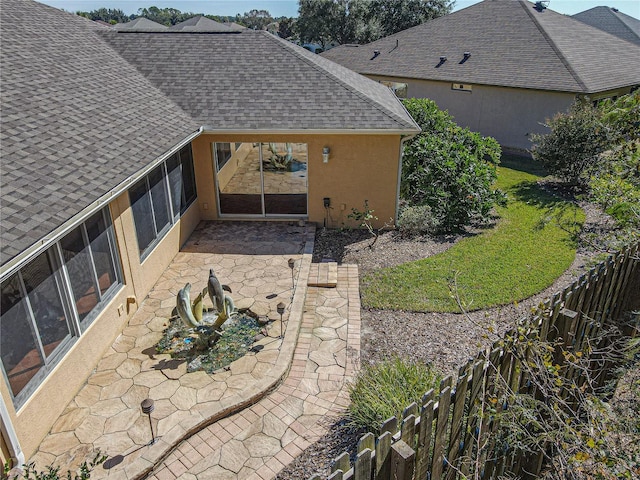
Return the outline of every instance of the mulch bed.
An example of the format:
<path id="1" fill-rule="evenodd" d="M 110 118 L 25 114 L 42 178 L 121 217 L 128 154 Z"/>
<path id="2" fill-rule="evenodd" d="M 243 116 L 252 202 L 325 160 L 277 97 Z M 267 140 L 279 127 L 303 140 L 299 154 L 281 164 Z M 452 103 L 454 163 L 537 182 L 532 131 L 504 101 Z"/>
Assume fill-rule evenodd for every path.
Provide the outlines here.
<path id="1" fill-rule="evenodd" d="M 600 252 L 585 245 L 579 249 L 571 267 L 548 288 L 536 295 L 519 303 L 463 314 L 411 312 L 369 309 L 362 309 L 361 363 L 374 363 L 392 355 L 414 360 L 433 363 L 445 374 L 454 373 L 480 350 L 488 346 L 536 306 L 571 283 L 591 268 Z M 464 236 L 406 237 L 393 230 L 382 233 L 371 248 L 372 236 L 363 230 L 335 230 L 319 229 L 316 233 L 313 262 L 331 259 L 340 263 L 357 264 L 361 275 L 373 270 L 424 258 L 445 251 Z M 275 477 L 279 480 L 305 480 L 316 474 L 329 477 L 331 460 L 347 450 L 353 457 L 355 445 L 361 433 L 347 427 L 344 418 L 335 422 L 327 434 L 304 452 Z M 586 212 L 584 232 L 605 231 L 613 227 L 610 219 L 590 203 L 579 204 Z"/>

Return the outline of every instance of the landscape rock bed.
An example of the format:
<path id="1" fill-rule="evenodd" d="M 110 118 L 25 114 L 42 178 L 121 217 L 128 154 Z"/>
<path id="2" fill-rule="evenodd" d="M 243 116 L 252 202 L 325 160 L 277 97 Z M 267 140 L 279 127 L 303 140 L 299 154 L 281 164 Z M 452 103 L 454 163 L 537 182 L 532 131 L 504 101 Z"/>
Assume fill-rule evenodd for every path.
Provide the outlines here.
<path id="1" fill-rule="evenodd" d="M 255 338 L 260 333 L 261 327 L 253 317 L 245 315 L 240 315 L 227 321 L 223 328 L 223 334 L 214 345 L 206 349 L 198 348 L 198 341 L 199 333 L 193 329 L 186 326 L 179 317 L 173 317 L 169 322 L 161 340 L 157 344 L 156 349 L 158 353 L 167 353 L 176 359 L 181 359 L 187 362 L 187 372 L 202 370 L 209 374 L 226 367 L 234 361 L 245 355 L 251 348 Z M 201 327 L 206 329 L 211 327 Z"/>

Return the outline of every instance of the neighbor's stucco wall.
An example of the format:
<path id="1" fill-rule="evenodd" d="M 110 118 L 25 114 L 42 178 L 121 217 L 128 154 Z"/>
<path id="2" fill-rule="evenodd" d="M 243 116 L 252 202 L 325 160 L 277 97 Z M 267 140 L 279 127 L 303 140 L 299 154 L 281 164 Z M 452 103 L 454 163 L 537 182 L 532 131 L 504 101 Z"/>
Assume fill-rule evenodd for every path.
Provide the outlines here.
<path id="1" fill-rule="evenodd" d="M 110 208 L 123 276 L 123 285 L 102 311 L 22 407 L 16 413 L 6 382 L 0 382 L 0 393 L 5 401 L 21 446 L 27 460 L 33 455 L 67 405 L 85 384 L 87 379 L 106 351 L 112 344 L 176 254 L 201 220 L 197 199 L 149 255 L 140 263 L 136 234 L 128 195 L 126 191 L 110 204 Z"/>
<path id="2" fill-rule="evenodd" d="M 279 142 L 306 143 L 308 150 L 308 221 L 331 227 L 340 227 L 344 225 L 355 225 L 347 216 L 353 208 L 363 209 L 364 200 L 368 200 L 370 207 L 378 218 L 376 225 L 381 226 L 386 223 L 394 223 L 397 199 L 398 167 L 401 135 L 318 135 L 255 135 L 203 134 L 192 142 L 200 211 L 202 220 L 217 220 L 218 214 L 211 143 L 216 142 Z M 330 159 L 327 164 L 322 161 L 322 147 L 330 147 Z M 325 197 L 332 199 L 328 219 L 322 202 Z"/>
<path id="3" fill-rule="evenodd" d="M 452 90 L 452 82 L 446 82 L 371 76 L 373 79 L 408 83 L 407 96 L 411 98 L 428 98 L 434 101 L 440 109 L 448 111 L 459 125 L 466 127 L 483 135 L 493 137 L 504 147 L 527 151 L 531 146 L 530 137 L 531 133 L 548 133 L 548 129 L 541 124 L 557 112 L 565 112 L 575 99 L 575 94 L 559 92 L 544 91 L 499 87 L 471 84 L 471 92 Z"/>

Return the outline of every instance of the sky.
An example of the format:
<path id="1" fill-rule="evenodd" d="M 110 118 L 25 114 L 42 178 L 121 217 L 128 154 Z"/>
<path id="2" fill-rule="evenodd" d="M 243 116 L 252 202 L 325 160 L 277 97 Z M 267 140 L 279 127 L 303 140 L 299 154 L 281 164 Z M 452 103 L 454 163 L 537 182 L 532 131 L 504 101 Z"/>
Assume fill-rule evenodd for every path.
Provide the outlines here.
<path id="1" fill-rule="evenodd" d="M 137 13 L 138 9 L 153 6 L 161 8 L 174 7 L 182 12 L 188 12 L 230 16 L 247 12 L 253 9 L 268 10 L 273 17 L 287 16 L 293 17 L 298 15 L 298 0 L 292 0 L 140 0 L 38 0 L 43 3 L 72 12 L 79 11 L 92 11 L 103 7 L 122 10 L 128 15 Z M 640 19 L 640 0 L 551 0 L 549 4 L 550 9 L 563 14 L 572 15 L 591 8 L 604 5 L 616 8 L 627 15 Z M 454 11 L 479 2 L 481 0 L 456 0 Z"/>

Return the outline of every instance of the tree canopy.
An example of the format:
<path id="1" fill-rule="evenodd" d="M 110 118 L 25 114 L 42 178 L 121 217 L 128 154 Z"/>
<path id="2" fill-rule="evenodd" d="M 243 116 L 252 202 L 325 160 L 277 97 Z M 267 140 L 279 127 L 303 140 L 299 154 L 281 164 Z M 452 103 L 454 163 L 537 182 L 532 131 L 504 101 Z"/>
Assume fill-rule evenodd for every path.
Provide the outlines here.
<path id="1" fill-rule="evenodd" d="M 318 42 L 325 48 L 332 43 L 342 44 L 349 43 L 367 43 L 420 24 L 428 20 L 449 13 L 454 5 L 452 0 L 299 0 L 299 17 L 297 21 L 297 28 L 301 42 Z"/>
<path id="2" fill-rule="evenodd" d="M 261 10 L 253 9 L 248 12 L 246 12 L 242 15 L 236 16 L 236 22 L 250 29 L 255 30 L 262 30 L 266 28 L 270 23 L 274 22 L 274 19 L 267 10 Z"/>
<path id="3" fill-rule="evenodd" d="M 125 14 L 123 10 L 117 9 L 113 9 L 101 8 L 88 12 L 84 12 L 80 11 L 76 12 L 77 15 L 82 16 L 89 19 L 94 21 L 99 20 L 109 23 L 115 24 L 116 23 L 124 23 L 130 21 L 131 17 Z"/>

